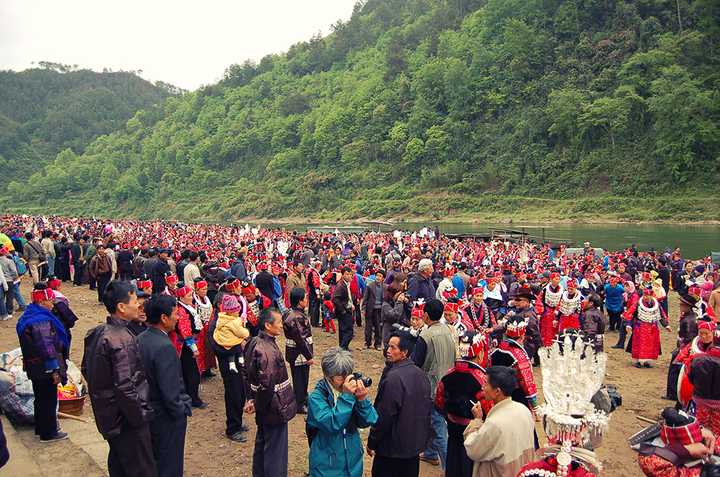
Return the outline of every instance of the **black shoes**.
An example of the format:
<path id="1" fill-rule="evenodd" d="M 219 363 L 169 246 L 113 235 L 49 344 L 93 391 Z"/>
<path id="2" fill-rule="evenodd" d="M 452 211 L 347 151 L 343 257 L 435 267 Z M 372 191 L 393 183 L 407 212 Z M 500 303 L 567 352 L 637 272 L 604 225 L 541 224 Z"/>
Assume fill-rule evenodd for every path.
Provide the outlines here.
<path id="1" fill-rule="evenodd" d="M 297 414 L 308 414 L 308 409 L 306 405 L 304 405 L 297 409 Z"/>
<path id="2" fill-rule="evenodd" d="M 194 408 L 201 409 L 206 409 L 208 406 L 208 404 L 202 401 L 198 401 L 200 402 L 194 402 L 190 405 Z"/>
<path id="3" fill-rule="evenodd" d="M 58 431 L 55 435 L 49 438 L 45 439 L 41 438 L 39 442 L 47 443 L 54 442 L 66 439 L 68 438 L 68 434 L 67 433 L 62 431 Z"/>

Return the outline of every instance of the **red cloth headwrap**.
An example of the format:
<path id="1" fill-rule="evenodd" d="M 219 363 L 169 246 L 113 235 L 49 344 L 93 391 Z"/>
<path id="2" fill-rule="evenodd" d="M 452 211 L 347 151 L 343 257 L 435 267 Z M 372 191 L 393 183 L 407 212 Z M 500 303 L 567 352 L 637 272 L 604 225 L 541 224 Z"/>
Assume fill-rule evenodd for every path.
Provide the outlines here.
<path id="1" fill-rule="evenodd" d="M 676 427 L 672 427 L 665 425 L 661 426 L 660 436 L 662 441 L 667 445 L 674 444 L 687 445 L 700 442 L 703 440 L 701 432 L 701 427 L 698 421 L 692 416 L 693 422 L 683 426 Z"/>
<path id="2" fill-rule="evenodd" d="M 55 299 L 55 295 L 52 289 L 48 288 L 41 290 L 33 290 L 31 293 L 31 298 L 33 303 L 38 303 L 47 300 L 51 301 Z"/>

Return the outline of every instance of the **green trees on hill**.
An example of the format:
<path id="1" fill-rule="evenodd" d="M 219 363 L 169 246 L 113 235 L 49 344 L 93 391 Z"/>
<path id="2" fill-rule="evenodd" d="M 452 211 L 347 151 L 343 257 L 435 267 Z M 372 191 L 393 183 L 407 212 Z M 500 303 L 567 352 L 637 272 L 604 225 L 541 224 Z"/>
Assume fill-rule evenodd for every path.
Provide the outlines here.
<path id="1" fill-rule="evenodd" d="M 11 179 L 21 182 L 28 179 L 33 172 L 40 170 L 60 153 L 58 160 L 67 162 L 67 154 L 82 154 L 87 144 L 99 136 L 121 128 L 137 110 L 151 107 L 162 102 L 171 92 L 164 84 L 156 86 L 142 79 L 131 72 L 109 72 L 100 74 L 87 70 L 79 70 L 77 65 L 66 65 L 48 62 L 39 62 L 40 67 L 20 72 L 0 71 L 0 168 L 7 180 L 0 182 L 0 191 L 4 190 Z M 53 190 L 60 194 L 65 192 L 56 178 L 47 179 L 54 184 Z"/>
<path id="2" fill-rule="evenodd" d="M 75 212 L 109 212 L 146 216 L 226 218 L 245 216 L 340 216 L 465 213 L 494 210 L 495 196 L 525 205 L 523 197 L 576 200 L 564 210 L 581 215 L 597 210 L 595 197 L 616 197 L 617 215 L 634 216 L 632 204 L 643 204 L 651 218 L 670 218 L 677 203 L 663 197 L 686 197 L 720 180 L 720 6 L 713 0 L 370 0 L 358 3 L 349 22 L 338 22 L 329 36 L 294 45 L 286 53 L 230 66 L 220 83 L 166 101 L 159 107 L 140 111 L 115 132 L 98 138 L 83 151 L 63 152 L 43 170 L 11 185 L 9 201 L 30 206 L 41 200 L 37 191 L 45 191 L 48 202 Z"/>

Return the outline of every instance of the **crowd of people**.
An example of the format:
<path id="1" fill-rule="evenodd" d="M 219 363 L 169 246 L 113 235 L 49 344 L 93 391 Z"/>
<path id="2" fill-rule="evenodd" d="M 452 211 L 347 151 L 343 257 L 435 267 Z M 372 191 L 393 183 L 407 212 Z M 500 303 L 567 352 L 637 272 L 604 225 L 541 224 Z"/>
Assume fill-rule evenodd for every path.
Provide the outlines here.
<path id="1" fill-rule="evenodd" d="M 673 289 L 681 301 L 677 345 L 668 374 L 667 398 L 676 401 L 682 415 L 667 413 L 666 426 L 695 423 L 706 429 L 678 461 L 644 447 L 638 459 L 646 475 L 664 475 L 665 467 L 701 469 L 684 463 L 716 453 L 713 437 L 720 432 L 720 394 L 714 387 L 714 373 L 720 371 L 720 348 L 715 348 L 715 318 L 720 312 L 720 275 L 709 257 L 686 261 L 679 251 L 601 250 L 588 246 L 571 252 L 561 245 L 449 238 L 438 231 L 342 233 L 303 232 L 217 225 L 50 217 L 0 216 L 0 318 L 10 319 L 16 303 L 22 314 L 16 323 L 26 370 L 34 388 L 36 432 L 43 442 L 67 438 L 56 422 L 56 385 L 63 382 L 76 318 L 61 286 L 90 286 L 108 312 L 107 322 L 91 330 L 84 339 L 83 369 L 98 430 L 109 443 L 109 474 L 182 476 L 186 425 L 193 410 L 207 407 L 200 394 L 200 381 L 220 374 L 225 389 L 226 437 L 241 444 L 247 441 L 246 415 L 254 413 L 256 425 L 252 469 L 254 477 L 288 475 L 288 421 L 305 414 L 310 476 L 362 476 L 364 452 L 372 457 L 372 475 L 418 476 L 420 461 L 441 467 L 447 476 L 594 475 L 600 467 L 592 453 L 602 411 L 587 406 L 570 416 L 548 385 L 562 386 L 559 380 L 543 379 L 545 404 L 540 406 L 533 367 L 560 374 L 572 359 L 604 372 L 604 337 L 617 333 L 615 347 L 626 349 L 635 367 L 652 367 L 660 352 L 660 331 L 672 332 L 667 299 Z M 368 398 L 369 380 L 354 369 L 354 352 L 382 353 L 386 362 L 373 403 Z M 313 333 L 338 333 L 338 347 L 315 349 Z M 543 416 L 549 446 L 540 450 L 534 422 Z M 18 287 L 24 273 L 34 285 L 27 307 Z M 310 392 L 310 367 L 318 360 L 324 376 Z M 582 400 L 585 404 L 601 390 L 602 377 Z M 370 429 L 364 446 L 359 430 Z M 281 351 L 276 338 L 283 334 L 285 346 Z"/>

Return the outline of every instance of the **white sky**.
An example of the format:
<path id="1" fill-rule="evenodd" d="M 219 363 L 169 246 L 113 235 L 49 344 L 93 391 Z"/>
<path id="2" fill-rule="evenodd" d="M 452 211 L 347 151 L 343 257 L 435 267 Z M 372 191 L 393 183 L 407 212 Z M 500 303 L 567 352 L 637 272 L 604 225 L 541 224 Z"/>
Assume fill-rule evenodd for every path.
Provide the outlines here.
<path id="1" fill-rule="evenodd" d="M 73 64 L 99 71 L 106 67 L 116 70 L 142 70 L 145 79 L 166 81 L 187 90 L 218 82 L 227 66 L 249 59 L 259 60 L 267 54 L 286 51 L 292 44 L 306 40 L 319 31 L 324 35 L 330 32 L 330 25 L 339 19 L 348 20 L 356 0 L 38 0 L 0 0 L 0 70 L 21 70 L 32 66 L 31 62 L 46 61 Z"/>

